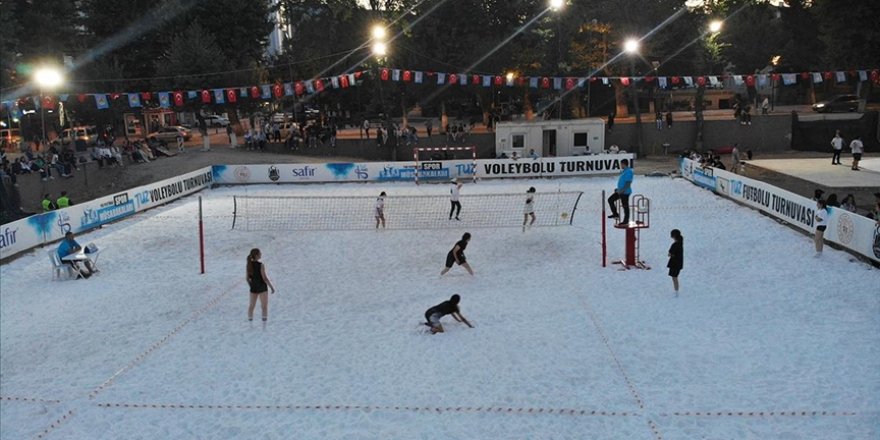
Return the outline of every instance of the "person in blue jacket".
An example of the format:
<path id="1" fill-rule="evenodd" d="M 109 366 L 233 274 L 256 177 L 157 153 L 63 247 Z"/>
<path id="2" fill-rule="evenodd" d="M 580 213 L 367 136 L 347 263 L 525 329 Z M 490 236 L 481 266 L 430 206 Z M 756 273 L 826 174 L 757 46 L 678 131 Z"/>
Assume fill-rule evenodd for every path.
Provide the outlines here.
<path id="1" fill-rule="evenodd" d="M 622 206 L 624 215 L 623 220 L 618 223 L 623 224 L 628 224 L 630 211 L 629 206 L 629 197 L 632 193 L 633 171 L 629 166 L 629 159 L 622 159 L 621 162 L 622 169 L 619 175 L 617 186 L 612 195 L 607 199 L 612 214 L 607 218 L 619 219 L 616 203 L 619 199 Z"/>
<path id="2" fill-rule="evenodd" d="M 64 239 L 60 243 L 57 250 L 58 255 L 62 262 L 62 263 L 70 265 L 77 269 L 81 273 L 83 277 L 88 278 L 96 271 L 89 260 L 83 260 L 87 270 L 81 270 L 75 260 L 64 260 L 63 258 L 67 256 L 78 252 L 82 250 L 82 246 L 75 240 L 75 235 L 71 232 L 67 232 Z"/>

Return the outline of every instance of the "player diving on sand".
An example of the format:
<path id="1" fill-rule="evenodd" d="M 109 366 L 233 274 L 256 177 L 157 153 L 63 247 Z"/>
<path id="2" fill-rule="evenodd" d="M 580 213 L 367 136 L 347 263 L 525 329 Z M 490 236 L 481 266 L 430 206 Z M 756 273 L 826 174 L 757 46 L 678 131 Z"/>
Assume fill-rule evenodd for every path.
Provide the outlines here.
<path id="1" fill-rule="evenodd" d="M 461 297 L 457 294 L 453 294 L 450 299 L 428 309 L 425 313 L 426 325 L 430 326 L 432 334 L 440 333 L 444 332 L 443 326 L 440 322 L 441 318 L 446 315 L 451 315 L 457 322 L 462 322 L 471 328 L 475 328 L 460 312 L 458 305 Z"/>

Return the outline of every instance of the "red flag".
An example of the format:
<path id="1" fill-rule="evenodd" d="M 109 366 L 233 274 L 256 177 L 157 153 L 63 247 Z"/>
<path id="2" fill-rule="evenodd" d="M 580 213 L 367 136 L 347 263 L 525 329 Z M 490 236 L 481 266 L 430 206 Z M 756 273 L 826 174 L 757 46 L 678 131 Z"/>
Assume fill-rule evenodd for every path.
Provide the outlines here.
<path id="1" fill-rule="evenodd" d="M 150 101 L 152 97 L 151 92 L 141 92 L 141 96 L 142 100 L 146 101 Z"/>
<path id="2" fill-rule="evenodd" d="M 176 106 L 183 106 L 185 102 L 184 97 L 184 93 L 181 91 L 175 91 L 173 95 L 174 102 Z"/>
<path id="3" fill-rule="evenodd" d="M 833 79 L 833 72 L 827 71 L 825 72 L 824 73 L 824 79 L 829 81 Z"/>
<path id="4" fill-rule="evenodd" d="M 870 75 L 871 79 L 874 83 L 880 83 L 880 71 L 876 70 L 872 70 Z"/>
<path id="5" fill-rule="evenodd" d="M 781 74 L 775 73 L 771 74 L 772 81 L 779 81 L 781 78 Z"/>
<path id="6" fill-rule="evenodd" d="M 654 77 L 652 76 L 646 76 L 642 79 L 648 84 L 649 84 L 653 83 L 654 79 Z"/>
<path id="7" fill-rule="evenodd" d="M 121 94 L 119 93 L 111 93 L 110 95 L 113 100 L 116 100 L 120 98 Z"/>
<path id="8" fill-rule="evenodd" d="M 350 85 L 349 76 L 347 75 L 342 75 L 339 77 L 339 81 L 342 88 L 348 88 Z"/>
<path id="9" fill-rule="evenodd" d="M 273 95 L 276 99 L 282 97 L 284 92 L 283 87 L 281 83 L 276 82 L 272 87 L 272 91 Z"/>
<path id="10" fill-rule="evenodd" d="M 227 88 L 226 93 L 227 102 L 232 103 L 238 102 L 237 101 L 238 94 L 237 94 L 235 89 L 228 89 Z"/>
<path id="11" fill-rule="evenodd" d="M 457 75 L 453 73 L 449 75 L 449 84 L 456 84 L 458 80 L 458 79 Z"/>
<path id="12" fill-rule="evenodd" d="M 303 85 L 302 81 L 297 81 L 294 86 L 294 89 L 296 96 L 301 96 L 304 94 L 305 88 L 304 83 Z"/>
<path id="13" fill-rule="evenodd" d="M 471 84 L 474 85 L 480 85 L 481 82 L 480 77 L 479 75 L 473 74 L 471 78 Z"/>
<path id="14" fill-rule="evenodd" d="M 54 110 L 55 108 L 55 101 L 52 96 L 42 96 L 42 100 L 41 104 L 43 108 L 50 110 Z"/>
<path id="15" fill-rule="evenodd" d="M 87 95 L 85 94 L 79 94 L 77 98 L 80 103 L 84 103 L 87 98 Z"/>
<path id="16" fill-rule="evenodd" d="M 699 87 L 704 87 L 706 83 L 706 78 L 703 76 L 699 76 L 696 78 L 696 82 Z"/>
<path id="17" fill-rule="evenodd" d="M 208 89 L 203 89 L 200 93 L 202 103 L 207 103 L 205 104 L 211 103 L 211 93 Z"/>
<path id="18" fill-rule="evenodd" d="M 677 76 L 673 76 L 672 78 L 671 76 L 671 83 L 674 85 L 679 85 L 681 82 L 681 78 Z"/>
<path id="19" fill-rule="evenodd" d="M 620 80 L 621 84 L 625 86 L 629 86 L 631 83 L 630 78 L 626 77 L 621 77 Z"/>
<path id="20" fill-rule="evenodd" d="M 575 87 L 575 80 L 574 78 L 568 77 L 565 81 L 565 87 L 568 91 L 569 90 Z"/>
<path id="21" fill-rule="evenodd" d="M 324 84 L 323 79 L 319 79 L 315 81 L 315 88 L 317 91 L 318 92 L 323 92 L 324 90 Z"/>
<path id="22" fill-rule="evenodd" d="M 523 87 L 525 86 L 527 81 L 526 77 L 518 77 L 517 80 L 517 85 L 521 87 Z"/>
<path id="23" fill-rule="evenodd" d="M 750 88 L 755 86 L 755 77 L 752 75 L 747 75 L 745 79 L 745 82 L 748 88 L 749 86 Z"/>
<path id="24" fill-rule="evenodd" d="M 408 82 L 412 80 L 412 72 L 408 70 L 407 70 L 403 72 L 403 81 Z"/>
<path id="25" fill-rule="evenodd" d="M 390 78 L 390 73 L 389 69 L 385 68 L 382 68 L 380 72 L 380 79 L 383 81 L 388 81 Z"/>
<path id="26" fill-rule="evenodd" d="M 494 79 L 494 85 L 497 86 L 501 86 L 504 84 L 503 79 L 501 76 L 495 76 Z"/>
<path id="27" fill-rule="evenodd" d="M 810 79 L 810 73 L 808 72 L 802 72 L 801 75 L 800 74 L 802 80 L 806 80 L 805 81 Z"/>
<path id="28" fill-rule="evenodd" d="M 260 98 L 261 94 L 260 88 L 256 86 L 252 86 L 249 90 L 251 99 L 256 99 Z"/>
<path id="29" fill-rule="evenodd" d="M 541 80 L 541 88 L 545 88 L 545 89 L 550 87 L 550 79 L 547 77 L 543 77 Z"/>

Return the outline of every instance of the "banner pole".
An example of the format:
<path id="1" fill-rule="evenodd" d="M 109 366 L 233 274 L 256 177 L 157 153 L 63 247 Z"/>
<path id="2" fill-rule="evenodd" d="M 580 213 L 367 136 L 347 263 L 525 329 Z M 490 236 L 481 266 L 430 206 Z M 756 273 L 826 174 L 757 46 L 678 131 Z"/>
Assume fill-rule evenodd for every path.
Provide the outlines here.
<path id="1" fill-rule="evenodd" d="M 606 229 L 606 224 L 605 217 L 606 213 L 605 209 L 605 190 L 602 190 L 600 203 L 602 207 L 601 214 L 601 226 L 602 240 L 601 244 L 602 250 L 602 267 L 606 267 L 607 263 L 607 252 Z"/>
<path id="2" fill-rule="evenodd" d="M 199 242 L 200 260 L 201 274 L 205 274 L 205 264 L 204 241 L 203 214 L 202 205 L 202 198 L 203 197 L 199 196 L 199 217 L 198 221 L 199 229 Z"/>

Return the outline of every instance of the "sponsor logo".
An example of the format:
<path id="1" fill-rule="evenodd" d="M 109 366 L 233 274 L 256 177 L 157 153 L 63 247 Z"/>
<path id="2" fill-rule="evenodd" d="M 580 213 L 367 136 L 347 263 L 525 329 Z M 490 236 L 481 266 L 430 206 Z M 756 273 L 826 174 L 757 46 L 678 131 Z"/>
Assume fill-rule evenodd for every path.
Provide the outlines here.
<path id="1" fill-rule="evenodd" d="M 709 189 L 713 191 L 716 189 L 716 180 L 714 176 L 713 170 L 710 168 L 706 169 L 700 168 L 692 170 L 693 182 L 700 186 Z"/>
<path id="2" fill-rule="evenodd" d="M 342 179 L 347 178 L 350 172 L 355 168 L 355 164 L 351 163 L 328 163 L 324 165 L 332 174 L 336 179 Z"/>
<path id="3" fill-rule="evenodd" d="M 359 165 L 355 167 L 355 173 L 358 179 L 363 180 L 365 180 L 369 178 L 369 174 L 366 166 Z"/>
<path id="4" fill-rule="evenodd" d="M 16 235 L 18 231 L 18 228 L 12 229 L 8 227 L 2 230 L 2 234 L 0 234 L 0 249 L 8 247 L 14 245 L 16 242 Z"/>
<path id="5" fill-rule="evenodd" d="M 849 245 L 852 241 L 854 234 L 855 227 L 852 219 L 849 214 L 843 213 L 838 217 L 837 226 L 837 231 L 838 239 L 841 243 L 845 245 Z"/>
<path id="6" fill-rule="evenodd" d="M 309 166 L 304 166 L 300 168 L 292 168 L 291 171 L 294 177 L 301 178 L 314 177 L 316 172 L 317 168 Z"/>
<path id="7" fill-rule="evenodd" d="M 280 174 L 277 168 L 273 165 L 269 167 L 268 172 L 268 176 L 271 181 L 278 181 L 280 177 Z"/>
<path id="8" fill-rule="evenodd" d="M 251 174 L 250 169 L 246 166 L 238 166 L 233 170 L 233 174 L 236 180 L 240 182 L 245 182 L 249 181 Z"/>
<path id="9" fill-rule="evenodd" d="M 95 209 L 85 209 L 80 220 L 80 225 L 81 229 L 90 229 L 101 225 L 110 222 L 126 217 L 135 213 L 136 209 L 135 205 L 133 201 L 124 202 L 126 203 Z"/>
<path id="10" fill-rule="evenodd" d="M 716 177 L 716 184 L 717 182 L 716 191 L 717 191 L 725 195 L 730 195 L 730 182 L 728 179 L 720 177 Z"/>

